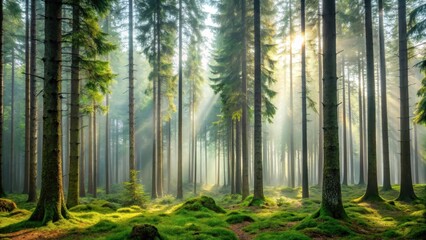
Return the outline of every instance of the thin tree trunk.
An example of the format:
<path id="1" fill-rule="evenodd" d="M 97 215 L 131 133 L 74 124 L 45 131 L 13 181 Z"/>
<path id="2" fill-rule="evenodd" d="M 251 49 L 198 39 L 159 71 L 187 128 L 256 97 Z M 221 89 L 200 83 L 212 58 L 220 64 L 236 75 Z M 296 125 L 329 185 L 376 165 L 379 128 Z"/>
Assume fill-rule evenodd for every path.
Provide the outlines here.
<path id="1" fill-rule="evenodd" d="M 135 157 L 135 125 L 134 94 L 134 67 L 133 44 L 133 0 L 129 0 L 129 47 L 128 59 L 129 65 L 128 64 L 129 70 L 128 68 L 129 80 L 129 172 L 130 182 L 136 181 L 132 176 L 137 176 L 131 173 L 136 170 L 135 165 L 136 164 Z"/>
<path id="2" fill-rule="evenodd" d="M 88 173 L 88 193 L 93 194 L 94 194 L 93 175 L 93 112 L 92 112 L 90 113 L 89 114 L 89 130 L 88 128 L 89 134 L 88 133 L 89 148 L 88 152 L 89 156 Z"/>
<path id="3" fill-rule="evenodd" d="M 38 116 L 37 111 L 37 81 L 35 77 L 37 73 L 36 68 L 37 67 L 36 60 L 37 49 L 36 48 L 36 33 L 36 0 L 31 0 L 30 40 L 30 91 L 31 95 L 30 97 L 31 101 L 30 106 L 30 118 L 31 116 L 30 125 L 30 154 L 29 177 L 29 187 L 28 198 L 27 202 L 37 202 L 37 187 L 36 183 L 37 177 L 37 168 L 38 146 L 38 124 L 37 120 Z"/>
<path id="4" fill-rule="evenodd" d="M 359 88 L 358 93 L 359 115 L 359 122 L 360 126 L 359 127 L 360 143 L 359 164 L 360 162 L 359 176 L 359 180 L 358 184 L 360 185 L 364 185 L 365 184 L 364 179 L 364 115 L 363 117 L 364 109 L 364 103 L 363 98 L 364 100 L 363 88 L 364 84 L 363 77 L 363 73 L 361 63 L 361 55 L 358 51 L 358 66 Z"/>
<path id="5" fill-rule="evenodd" d="M 80 117 L 80 158 L 79 179 L 79 196 L 81 197 L 85 197 L 85 192 L 86 194 L 85 187 L 85 143 L 84 138 L 85 140 L 84 125 L 84 118 L 82 117 Z"/>
<path id="6" fill-rule="evenodd" d="M 110 133 L 109 112 L 109 94 L 107 93 L 105 97 L 107 112 L 106 111 L 105 122 L 105 190 L 106 194 L 110 194 L 110 146 L 111 148 L 110 139 Z M 109 14 L 106 18 L 106 33 L 109 34 L 110 24 L 110 16 Z M 108 53 L 107 59 L 108 63 L 110 61 L 110 57 Z"/>
<path id="7" fill-rule="evenodd" d="M 30 40 L 29 42 L 30 34 L 30 21 L 29 16 L 30 12 L 29 7 L 29 0 L 25 0 L 25 154 L 24 177 L 24 186 L 23 193 L 29 193 L 29 176 L 30 154 L 31 137 L 30 128 L 31 120 L 30 109 L 31 95 L 30 84 L 31 86 L 30 79 Z"/>
<path id="8" fill-rule="evenodd" d="M 321 207 L 319 215 L 327 215 L 336 218 L 345 218 L 346 214 L 342 203 L 340 181 L 339 156 L 338 124 L 337 103 L 337 87 L 336 64 L 336 35 L 335 0 L 323 0 L 323 40 L 324 52 L 323 57 L 324 67 L 323 65 L 324 81 L 323 89 L 324 97 L 323 105 L 324 107 L 324 117 L 323 122 L 324 128 L 324 173 L 322 193 L 322 200 Z"/>
<path id="9" fill-rule="evenodd" d="M 241 0 L 241 18 L 242 24 L 241 28 L 242 32 L 242 60 L 241 58 L 242 66 L 242 71 L 241 75 L 242 81 L 242 114 L 241 118 L 242 146 L 242 199 L 244 199 L 250 194 L 249 183 L 249 178 L 248 141 L 248 132 L 247 124 L 248 120 L 247 107 L 247 42 L 246 11 L 246 0 Z"/>
<path id="10" fill-rule="evenodd" d="M 98 149 L 98 141 L 97 126 L 96 107 L 94 107 L 93 118 L 93 161 L 94 159 L 93 166 L 93 197 L 95 198 L 97 197 L 97 193 L 98 169 L 99 158 Z"/>
<path id="11" fill-rule="evenodd" d="M 289 35 L 290 39 L 290 50 L 289 55 L 290 61 L 289 65 L 290 75 L 290 93 L 289 97 L 290 113 L 290 119 L 289 126 L 294 126 L 293 125 L 294 116 L 293 91 L 293 67 L 292 69 L 293 61 L 293 54 L 292 43 L 293 39 L 292 34 L 293 34 L 292 13 L 292 7 L 291 2 L 293 1 L 289 0 L 289 27 L 290 31 Z M 289 153 L 290 154 L 289 161 L 289 186 L 292 188 L 296 187 L 295 186 L 295 170 L 294 147 L 294 128 L 290 127 Z"/>
<path id="12" fill-rule="evenodd" d="M 305 0 L 301 0 L 301 36 L 303 40 L 301 52 L 302 63 L 301 64 L 302 78 L 301 76 L 302 84 L 302 142 L 302 198 L 309 198 L 308 166 L 307 137 L 307 109 L 306 100 L 307 96 L 306 83 L 306 62 L 305 37 Z M 291 125 L 290 128 L 294 128 Z"/>
<path id="13" fill-rule="evenodd" d="M 397 200 L 410 202 L 418 198 L 415 195 L 412 183 L 411 165 L 410 146 L 410 112 L 408 84 L 408 64 L 407 51 L 406 8 L 406 0 L 398 0 L 398 4 L 399 48 L 399 59 L 400 93 L 400 144 L 401 174 L 401 182 L 400 193 Z"/>
<path id="14" fill-rule="evenodd" d="M 178 165 L 177 188 L 177 199 L 181 199 L 183 198 L 182 167 L 182 147 L 183 143 L 182 138 L 182 125 L 183 117 L 182 119 L 183 109 L 183 100 L 182 96 L 183 84 L 183 79 L 182 56 L 182 34 L 183 28 L 182 9 L 183 5 L 182 4 L 182 0 L 179 0 L 179 74 L 179 79 L 178 96 L 179 100 L 178 107 Z"/>
<path id="15" fill-rule="evenodd" d="M 351 96 L 351 83 L 349 73 L 349 67 L 348 69 L 348 74 L 347 78 L 348 86 L 348 113 L 349 137 L 349 152 L 350 172 L 350 184 L 354 184 L 354 168 L 353 151 L 352 124 L 352 115 Z"/>
<path id="16" fill-rule="evenodd" d="M 157 6 L 157 47 L 157 106 L 157 127 L 156 125 L 157 133 L 157 145 L 156 143 L 157 151 L 157 193 L 158 197 L 162 197 L 163 193 L 163 139 L 162 124 L 161 101 L 161 92 L 162 86 L 160 70 L 161 68 L 161 16 L 160 0 L 157 0 L 158 5 Z"/>
<path id="17" fill-rule="evenodd" d="M 414 124 L 413 130 L 414 132 L 414 137 L 413 135 L 414 141 L 414 154 L 413 158 L 414 162 L 414 183 L 417 184 L 419 183 L 419 164 L 418 143 L 418 131 L 417 124 Z"/>
<path id="18" fill-rule="evenodd" d="M 236 151 L 236 161 L 235 168 L 236 166 L 235 177 L 235 190 L 236 194 L 241 194 L 241 179 L 242 181 L 241 174 L 241 122 L 237 120 L 236 120 L 235 124 L 236 132 L 236 137 L 235 135 L 236 143 L 236 147 L 235 145 Z"/>
<path id="19" fill-rule="evenodd" d="M 384 40 L 384 26 L 383 19 L 384 17 L 383 0 L 378 0 L 379 10 L 379 30 L 380 52 L 380 82 L 381 86 L 382 122 L 382 133 L 383 155 L 383 190 L 390 190 L 392 189 L 390 181 L 390 174 L 389 151 L 388 127 L 387 110 L 387 102 L 386 69 L 385 45 Z"/>
<path id="20" fill-rule="evenodd" d="M 254 53 L 255 57 L 254 64 L 255 69 L 254 74 L 254 127 L 255 125 L 254 134 L 254 194 L 252 204 L 254 204 L 259 201 L 264 201 L 263 186 L 263 180 L 262 157 L 262 111 L 261 107 L 262 103 L 262 96 L 261 63 L 261 36 L 260 32 L 261 28 L 260 0 L 254 0 Z"/>
<path id="21" fill-rule="evenodd" d="M 347 148 L 347 135 L 346 106 L 346 95 L 345 84 L 346 86 L 345 79 L 345 58 L 343 54 L 342 57 L 341 71 L 342 79 L 342 86 L 343 98 L 342 102 L 343 108 L 343 121 L 342 119 L 343 125 L 342 129 L 343 133 L 343 162 L 343 174 L 342 185 L 343 185 L 347 186 L 348 170 Z"/>
<path id="22" fill-rule="evenodd" d="M 321 28 L 321 15 L 322 17 L 320 2 L 322 1 L 318 1 L 318 13 L 317 28 L 318 34 L 317 32 L 318 44 L 318 68 L 319 90 L 319 135 L 318 158 L 318 184 L 322 189 L 323 177 L 323 169 L 324 155 L 323 151 L 324 147 L 323 140 L 324 140 L 323 131 L 323 78 L 322 73 L 323 69 L 322 56 L 322 51 Z"/>
<path id="23" fill-rule="evenodd" d="M 14 116 L 15 118 L 15 112 L 14 108 L 15 104 L 14 94 L 15 90 L 15 48 L 13 48 L 12 51 L 11 62 L 12 66 L 11 73 L 11 109 L 10 136 L 10 156 L 11 168 L 10 172 L 11 180 L 11 192 L 15 192 L 16 190 L 15 181 L 14 177 L 16 177 L 16 170 L 15 165 L 17 165 L 15 162 L 15 142 L 14 138 L 15 132 L 15 126 L 14 128 L 15 121 Z"/>
<path id="24" fill-rule="evenodd" d="M 3 0 L 0 0 L 0 197 L 4 197 L 6 196 L 3 185 L 3 165 L 4 161 L 3 148 L 3 135 L 4 129 L 3 131 L 4 121 L 4 92 L 3 59 Z"/>
<path id="25" fill-rule="evenodd" d="M 167 185 L 167 189 L 169 194 L 171 194 L 171 149 L 171 121 L 173 120 L 169 119 L 168 124 L 168 138 L 167 142 L 168 146 L 167 145 L 168 151 L 168 155 L 167 157 L 168 161 L 167 166 L 168 172 L 167 181 L 168 179 Z"/>

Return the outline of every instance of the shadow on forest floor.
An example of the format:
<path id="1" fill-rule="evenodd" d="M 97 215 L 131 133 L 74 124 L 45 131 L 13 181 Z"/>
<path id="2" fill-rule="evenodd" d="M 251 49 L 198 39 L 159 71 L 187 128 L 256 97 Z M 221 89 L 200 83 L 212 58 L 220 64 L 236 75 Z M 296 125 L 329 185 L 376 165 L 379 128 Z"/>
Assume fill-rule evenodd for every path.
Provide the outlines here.
<path id="1" fill-rule="evenodd" d="M 316 187 L 310 187 L 310 199 L 301 199 L 301 188 L 267 187 L 265 191 L 266 201 L 261 207 L 249 207 L 250 197 L 242 202 L 240 195 L 226 194 L 230 189 L 208 186 L 200 186 L 201 194 L 214 197 L 217 205 L 224 209 L 225 213 L 212 211 L 196 201 L 192 201 L 189 207 L 182 208 L 182 202 L 169 195 L 149 202 L 142 208 L 138 206 L 123 207 L 118 200 L 118 196 L 113 194 L 109 195 L 101 194 L 99 199 L 87 198 L 81 198 L 82 204 L 71 209 L 72 220 L 63 220 L 43 226 L 25 221 L 30 215 L 36 205 L 25 203 L 25 195 L 10 195 L 9 197 L 17 203 L 19 209 L 9 213 L 0 212 L 0 238 L 23 239 L 125 239 L 129 237 L 133 226 L 143 224 L 151 224 L 156 226 L 164 239 L 319 239 L 423 239 L 426 235 L 426 185 L 416 185 L 415 190 L 420 200 L 410 203 L 406 203 L 394 201 L 399 192 L 399 186 L 393 186 L 393 190 L 380 193 L 385 202 L 359 202 L 353 201 L 364 194 L 365 186 L 342 186 L 342 192 L 343 200 L 348 219 L 342 221 L 326 217 L 312 218 L 313 214 L 320 208 L 321 190 Z M 198 197 L 192 194 L 187 194 L 186 199 Z M 190 192 L 191 186 L 187 186 L 186 191 Z"/>

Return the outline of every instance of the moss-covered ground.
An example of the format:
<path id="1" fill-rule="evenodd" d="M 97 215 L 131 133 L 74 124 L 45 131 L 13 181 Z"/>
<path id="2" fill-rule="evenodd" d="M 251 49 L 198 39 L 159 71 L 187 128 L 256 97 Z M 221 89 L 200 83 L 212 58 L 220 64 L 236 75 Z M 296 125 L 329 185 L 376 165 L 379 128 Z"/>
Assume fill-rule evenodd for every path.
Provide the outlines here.
<path id="1" fill-rule="evenodd" d="M 150 224 L 157 227 L 163 239 L 319 239 L 426 239 L 426 185 L 415 185 L 415 191 L 420 200 L 410 203 L 393 201 L 398 195 L 399 186 L 393 186 L 394 191 L 380 192 L 385 201 L 369 203 L 356 201 L 364 192 L 364 187 L 356 186 L 342 187 L 344 206 L 349 218 L 342 220 L 336 220 L 326 217 L 313 217 L 320 205 L 320 190 L 314 186 L 310 190 L 311 198 L 301 200 L 301 188 L 294 189 L 278 187 L 265 189 L 266 200 L 264 205 L 257 207 L 248 206 L 251 199 L 241 200 L 241 196 L 224 194 L 229 189 L 206 188 L 199 194 L 213 197 L 218 206 L 213 206 L 209 199 L 191 195 L 186 198 L 190 202 L 178 201 L 169 196 L 149 202 L 143 207 L 136 206 L 124 207 L 116 199 L 115 195 L 101 195 L 100 199 L 86 198 L 81 199 L 82 204 L 70 209 L 72 219 L 64 220 L 44 226 L 26 221 L 36 204 L 26 203 L 26 195 L 8 195 L 19 207 L 10 213 L 0 212 L 0 238 L 21 239 L 128 239 L 133 226 L 143 224 Z"/>

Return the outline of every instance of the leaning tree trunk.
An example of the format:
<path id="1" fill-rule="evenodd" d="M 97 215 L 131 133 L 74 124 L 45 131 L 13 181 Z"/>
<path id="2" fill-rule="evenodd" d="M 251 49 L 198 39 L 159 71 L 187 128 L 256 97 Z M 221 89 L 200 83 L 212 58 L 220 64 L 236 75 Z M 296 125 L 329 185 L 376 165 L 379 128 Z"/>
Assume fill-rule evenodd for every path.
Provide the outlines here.
<path id="1" fill-rule="evenodd" d="M 367 188 L 365 194 L 362 198 L 362 200 L 375 200 L 380 199 L 378 190 L 377 175 L 376 143 L 376 116 L 375 95 L 374 72 L 374 59 L 373 44 L 372 27 L 371 0 L 364 0 L 365 6 L 365 25 L 366 47 L 366 56 L 367 78 L 367 125 L 368 135 L 367 139 L 368 143 L 367 145 L 368 167 L 368 175 Z"/>
<path id="2" fill-rule="evenodd" d="M 4 158 L 3 157 L 3 125 L 4 113 L 3 106 L 4 90 L 3 69 L 3 15 L 3 0 L 0 0 L 0 197 L 5 197 L 6 195 L 4 191 L 3 184 L 3 169 L 2 167 Z"/>
<path id="3" fill-rule="evenodd" d="M 392 190 L 390 179 L 390 174 L 389 151 L 389 146 L 387 110 L 387 97 L 386 74 L 386 64 L 385 51 L 383 18 L 384 18 L 383 0 L 378 0 L 379 8 L 379 30 L 380 52 L 380 80 L 381 88 L 382 122 L 382 138 L 383 150 L 382 148 L 383 154 L 383 190 Z"/>
<path id="4" fill-rule="evenodd" d="M 72 8 L 73 21 L 72 30 L 73 35 L 72 38 L 72 49 L 71 72 L 71 102 L 70 125 L 69 133 L 70 135 L 69 170 L 67 203 L 67 207 L 70 208 L 79 204 L 79 175 L 80 153 L 79 143 L 80 133 L 80 73 L 79 60 L 80 56 L 79 51 L 79 42 L 77 35 L 80 31 L 80 0 L 74 0 Z"/>
<path id="5" fill-rule="evenodd" d="M 416 199 L 412 183 L 411 163 L 410 142 L 410 112 L 408 84 L 408 67 L 407 48 L 406 13 L 406 0 L 398 0 L 398 15 L 399 37 L 399 58 L 400 92 L 400 140 L 401 148 L 400 146 L 401 156 L 400 154 L 401 162 L 401 181 L 400 194 L 397 200 L 402 201 L 406 201 L 408 202 Z"/>
<path id="6" fill-rule="evenodd" d="M 323 66 L 324 80 L 323 89 L 324 97 L 323 101 L 324 115 L 323 124 L 324 128 L 324 169 L 323 176 L 322 199 L 320 214 L 330 216 L 334 218 L 345 218 L 346 214 L 342 202 L 340 180 L 339 157 L 338 121 L 337 85 L 336 66 L 336 37 L 335 0 L 323 0 L 323 45 L 324 49 L 323 56 Z"/>
<path id="7" fill-rule="evenodd" d="M 261 92 L 262 90 L 261 67 L 261 33 L 260 35 L 261 27 L 260 0 L 254 0 L 254 44 L 255 56 L 254 65 L 255 69 L 254 74 L 254 194 L 253 198 L 252 203 L 256 203 L 256 201 L 264 201 L 263 185 L 262 152 L 262 96 Z"/>
<path id="8" fill-rule="evenodd" d="M 37 35 L 36 28 L 36 0 L 31 0 L 31 9 L 30 32 L 30 92 L 31 96 L 30 97 L 31 101 L 30 106 L 30 151 L 29 177 L 29 181 L 28 202 L 37 202 L 37 193 L 36 191 L 37 187 L 36 183 L 37 177 L 37 172 L 38 138 L 38 124 L 37 120 L 38 116 L 37 111 L 37 93 L 36 66 L 37 68 L 36 59 L 37 50 L 36 47 L 36 39 Z"/>
<path id="9" fill-rule="evenodd" d="M 45 27 L 44 80 L 43 103 L 43 153 L 42 176 L 42 182 L 40 198 L 34 211 L 29 220 L 34 221 L 40 221 L 44 224 L 57 221 L 70 216 L 65 205 L 62 183 L 62 176 L 61 115 L 61 52 L 61 22 L 62 0 L 45 0 Z"/>
<path id="10" fill-rule="evenodd" d="M 309 190 L 308 173 L 307 138 L 307 109 L 306 100 L 307 96 L 306 83 L 306 62 L 305 37 L 305 0 L 301 0 L 301 36 L 303 40 L 301 52 L 302 56 L 301 55 L 302 63 L 301 61 L 302 75 L 301 79 L 302 81 L 302 198 L 309 198 Z"/>

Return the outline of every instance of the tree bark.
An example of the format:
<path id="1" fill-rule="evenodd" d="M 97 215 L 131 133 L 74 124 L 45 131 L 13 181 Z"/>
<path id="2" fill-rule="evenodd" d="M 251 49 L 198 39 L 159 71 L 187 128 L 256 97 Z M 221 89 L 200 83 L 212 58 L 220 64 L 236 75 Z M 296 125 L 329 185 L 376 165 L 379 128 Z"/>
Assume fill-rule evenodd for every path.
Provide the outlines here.
<path id="1" fill-rule="evenodd" d="M 360 162 L 359 176 L 359 180 L 358 184 L 360 185 L 364 185 L 365 184 L 364 177 L 364 144 L 364 115 L 363 117 L 364 109 L 364 95 L 363 86 L 364 88 L 363 73 L 361 63 L 361 55 L 359 51 L 358 54 L 358 69 L 359 85 L 358 93 L 359 115 L 359 122 L 360 126 L 359 127 L 360 143 L 359 164 Z"/>
<path id="2" fill-rule="evenodd" d="M 246 0 L 241 0 L 241 20 L 242 24 L 241 28 L 242 32 L 242 56 L 241 60 L 242 66 L 242 71 L 241 75 L 242 81 L 242 115 L 241 119 L 242 145 L 242 199 L 244 199 L 250 194 L 249 183 L 249 171 L 248 164 L 249 166 L 248 153 L 248 143 L 247 124 L 248 120 L 247 107 L 248 109 L 247 102 L 247 42 L 246 11 Z"/>
<path id="3" fill-rule="evenodd" d="M 343 125 L 342 129 L 343 133 L 342 135 L 343 139 L 343 168 L 343 176 L 342 185 L 348 186 L 347 185 L 348 173 L 348 169 L 347 148 L 347 131 L 346 110 L 346 95 L 345 84 L 346 86 L 345 80 L 346 82 L 345 75 L 345 58 L 343 54 L 342 56 L 341 74 L 342 78 L 342 92 L 343 98 L 342 102 L 343 108 L 342 110 L 343 114 L 343 121 L 342 119 Z"/>
<path id="4" fill-rule="evenodd" d="M 4 100 L 4 88 L 3 67 L 3 0 L 0 0 L 0 197 L 5 197 L 6 195 L 3 186 L 3 165 L 4 161 L 3 148 L 3 139 L 4 113 L 4 106 L 3 108 Z"/>
<path id="5" fill-rule="evenodd" d="M 388 127 L 387 108 L 387 101 L 386 64 L 385 50 L 383 18 L 384 18 L 383 0 L 378 0 L 379 10 L 379 30 L 380 52 L 380 73 L 381 95 L 381 103 L 382 107 L 381 111 L 382 117 L 382 126 L 383 162 L 383 190 L 391 190 L 390 174 L 389 151 Z"/>
<path id="6" fill-rule="evenodd" d="M 15 163 L 15 141 L 14 137 L 15 133 L 15 125 L 14 127 L 15 121 L 15 108 L 14 110 L 15 102 L 14 96 L 15 88 L 15 48 L 12 49 L 11 64 L 12 64 L 11 68 L 11 104 L 10 135 L 10 157 L 11 169 L 10 173 L 11 179 L 11 192 L 15 192 L 15 188 L 16 188 L 15 184 L 16 176 L 16 169 L 15 165 L 19 165 Z"/>
<path id="7" fill-rule="evenodd" d="M 182 13 L 183 8 L 182 1 L 183 0 L 179 0 L 179 41 L 179 67 L 178 71 L 179 71 L 178 75 L 179 79 L 178 96 L 179 100 L 178 107 L 178 165 L 177 188 L 177 199 L 183 199 L 183 187 L 182 176 L 183 178 L 182 169 L 182 148 L 183 142 L 182 138 L 183 104 L 182 92 L 183 90 L 183 78 L 182 55 L 182 46 L 183 48 L 182 39 L 183 24 Z"/>
<path id="8" fill-rule="evenodd" d="M 324 117 L 323 121 L 324 131 L 324 173 L 322 195 L 322 201 L 320 210 L 320 214 L 330 216 L 334 218 L 345 218 L 346 214 L 342 202 L 340 182 L 339 155 L 338 125 L 337 102 L 337 87 L 336 64 L 336 37 L 335 0 L 323 0 L 323 44 L 324 48 L 323 63 L 324 82 L 323 87 L 324 99 L 323 103 L 324 109 Z"/>
<path id="9" fill-rule="evenodd" d="M 37 202 L 37 187 L 36 183 L 37 177 L 38 136 L 38 124 L 37 120 L 38 116 L 37 109 L 37 83 L 36 76 L 37 72 L 36 70 L 37 66 L 36 61 L 37 48 L 37 44 L 36 37 L 37 39 L 36 18 L 36 0 L 31 0 L 31 9 L 30 32 L 30 92 L 31 96 L 30 97 L 31 101 L 30 106 L 30 149 L 29 180 L 28 202 Z"/>
<path id="10" fill-rule="evenodd" d="M 378 189 L 377 176 L 376 141 L 376 116 L 375 95 L 374 72 L 374 59 L 373 44 L 372 27 L 371 0 L 364 0 L 365 6 L 365 26 L 366 48 L 367 83 L 367 125 L 368 135 L 367 139 L 368 143 L 367 145 L 368 167 L 368 177 L 366 193 L 362 198 L 362 200 L 376 200 L 380 199 Z"/>
<path id="11" fill-rule="evenodd" d="M 80 77 L 79 70 L 80 72 L 79 60 L 80 56 L 79 49 L 79 41 L 76 34 L 78 34 L 80 30 L 80 0 L 74 0 L 72 8 L 73 21 L 72 22 L 72 47 L 71 80 L 71 103 L 70 126 L 69 132 L 70 138 L 70 145 L 69 160 L 70 164 L 69 169 L 67 204 L 67 207 L 70 208 L 79 204 L 79 175 L 80 153 L 79 142 L 80 134 Z"/>
<path id="12" fill-rule="evenodd" d="M 322 53 L 321 28 L 321 14 L 322 14 L 320 5 L 320 1 L 318 1 L 318 13 L 317 28 L 318 34 L 317 32 L 318 44 L 318 68 L 319 90 L 319 135 L 318 158 L 318 184 L 322 189 L 323 177 L 323 169 L 324 155 L 323 151 L 324 147 L 323 140 L 324 142 L 323 129 L 323 77 L 322 70 L 323 72 Z"/>
<path id="13" fill-rule="evenodd" d="M 301 76 L 302 84 L 302 142 L 302 198 L 309 198 L 308 165 L 307 137 L 307 109 L 306 100 L 307 96 L 306 83 L 306 61 L 305 38 L 305 0 L 301 0 L 301 38 L 303 39 L 301 51 L 301 70 L 302 78 Z"/>
<path id="14" fill-rule="evenodd" d="M 160 4 L 161 4 L 160 0 L 157 0 L 157 27 L 156 31 L 157 37 L 157 104 L 157 120 L 156 118 L 157 123 L 156 127 L 157 133 L 157 141 L 156 145 L 157 149 L 157 176 L 156 174 L 157 180 L 157 193 L 158 197 L 162 197 L 163 193 L 163 135 L 162 128 L 163 128 L 162 124 L 161 101 L 162 89 L 161 72 L 161 14 L 161 8 Z"/>
<path id="15" fill-rule="evenodd" d="M 406 8 L 406 0 L 398 0 L 398 8 L 399 54 L 400 98 L 400 147 L 401 155 L 400 153 L 401 169 L 401 180 L 400 193 L 397 199 L 399 201 L 404 201 L 409 202 L 418 198 L 415 195 L 412 183 L 411 165 L 410 142 L 410 112 L 408 84 L 408 64 L 407 51 Z"/>
<path id="16" fill-rule="evenodd" d="M 23 192 L 24 194 L 29 193 L 29 176 L 30 154 L 31 137 L 30 128 L 30 123 L 31 119 L 30 110 L 31 94 L 30 85 L 30 43 L 29 39 L 30 37 L 30 20 L 29 16 L 30 12 L 29 7 L 29 0 L 25 0 L 25 154 L 24 177 L 24 187 Z"/>
<path id="17" fill-rule="evenodd" d="M 289 126 L 294 126 L 293 125 L 294 116 L 293 91 L 293 67 L 292 69 L 293 61 L 293 53 L 292 44 L 293 38 L 292 33 L 293 35 L 292 13 L 292 8 L 291 1 L 289 1 L 289 24 L 290 50 L 289 55 L 290 61 L 289 65 L 290 75 L 290 94 L 289 98 L 290 112 L 290 117 Z M 294 128 L 290 127 L 289 154 L 289 180 L 289 186 L 292 188 L 296 187 L 295 186 L 295 172 L 294 139 Z"/>
<path id="18" fill-rule="evenodd" d="M 133 0 L 129 0 L 129 45 L 128 61 L 129 63 L 128 67 L 129 67 L 128 71 L 129 79 L 129 172 L 136 170 L 135 167 L 135 118 L 134 111 L 135 113 L 134 106 L 134 67 L 133 44 Z M 135 179 L 130 178 L 130 181 L 133 181 Z M 130 177 L 133 174 L 129 174 Z"/>
<path id="19" fill-rule="evenodd" d="M 261 67 L 261 33 L 260 35 L 261 27 L 260 0 L 254 0 L 254 48 L 255 52 L 254 53 L 255 57 L 254 64 L 255 69 L 254 74 L 254 141 L 254 194 L 252 203 L 255 203 L 255 201 L 264 201 L 263 184 L 262 154 L 262 96 L 261 92 L 262 90 Z"/>
<path id="20" fill-rule="evenodd" d="M 34 211 L 29 220 L 32 221 L 40 221 L 44 224 L 51 222 L 55 222 L 61 219 L 70 217 L 68 211 L 65 205 L 62 184 L 62 148 L 61 143 L 62 139 L 61 126 L 61 54 L 61 22 L 62 0 L 45 0 L 45 27 L 44 80 L 43 103 L 43 157 L 42 182 L 40 198 Z"/>

